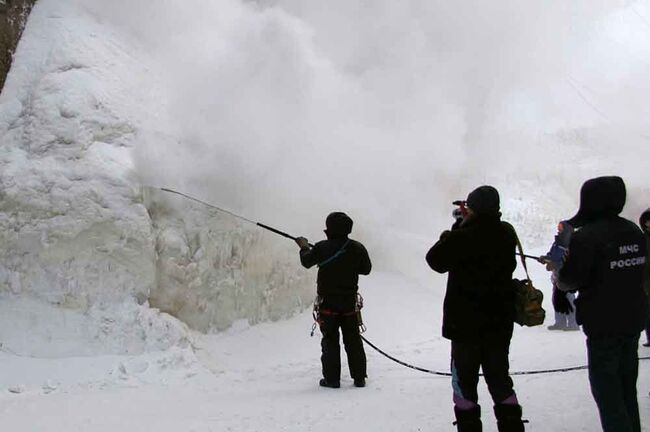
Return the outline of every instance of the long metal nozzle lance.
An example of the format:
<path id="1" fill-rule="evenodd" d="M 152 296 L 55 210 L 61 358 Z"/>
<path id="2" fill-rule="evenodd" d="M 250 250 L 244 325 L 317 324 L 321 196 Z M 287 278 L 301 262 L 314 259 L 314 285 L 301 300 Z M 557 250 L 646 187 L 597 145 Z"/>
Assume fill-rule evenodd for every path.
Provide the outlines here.
<path id="1" fill-rule="evenodd" d="M 160 190 L 166 192 L 178 195 L 199 203 L 236 218 L 264 229 L 284 237 L 295 241 L 296 237 L 293 236 L 277 229 L 261 223 L 252 220 L 232 212 L 199 199 L 181 192 L 172 189 L 161 187 Z M 311 243 L 308 243 L 310 247 L 314 247 Z"/>
<path id="2" fill-rule="evenodd" d="M 541 263 L 543 263 L 542 257 L 540 256 L 534 256 L 526 254 L 522 254 L 518 252 L 517 251 L 516 255 L 525 257 L 526 258 L 530 258 L 535 260 Z"/>

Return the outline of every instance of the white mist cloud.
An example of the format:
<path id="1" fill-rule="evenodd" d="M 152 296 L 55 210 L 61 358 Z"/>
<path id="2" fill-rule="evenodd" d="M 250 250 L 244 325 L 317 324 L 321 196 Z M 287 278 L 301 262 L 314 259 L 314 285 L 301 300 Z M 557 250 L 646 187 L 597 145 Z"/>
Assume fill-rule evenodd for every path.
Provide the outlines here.
<path id="1" fill-rule="evenodd" d="M 447 222 L 451 202 L 481 183 L 493 183 L 508 197 L 551 203 L 539 209 L 559 218 L 576 209 L 579 186 L 587 177 L 602 174 L 623 174 L 637 196 L 648 192 L 648 116 L 650 109 L 650 7 L 647 2 L 601 1 L 444 1 L 332 0 L 324 3 L 300 0 L 144 1 L 93 1 L 83 2 L 90 12 L 132 34 L 151 55 L 151 88 L 159 103 L 142 109 L 149 113 L 136 152 L 143 178 L 151 184 L 175 186 L 223 206 L 291 232 L 318 236 L 326 214 L 331 210 L 346 210 L 354 217 L 359 235 L 382 251 L 397 253 L 390 233 L 397 231 L 431 239 Z"/>

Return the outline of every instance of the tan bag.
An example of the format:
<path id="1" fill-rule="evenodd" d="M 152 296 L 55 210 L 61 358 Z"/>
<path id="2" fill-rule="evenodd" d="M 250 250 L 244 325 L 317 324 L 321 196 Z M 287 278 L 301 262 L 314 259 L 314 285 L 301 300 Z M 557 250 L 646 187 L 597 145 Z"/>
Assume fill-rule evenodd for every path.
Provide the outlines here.
<path id="1" fill-rule="evenodd" d="M 522 280 L 516 279 L 512 280 L 515 298 L 515 322 L 522 326 L 535 326 L 543 324 L 545 317 L 545 311 L 542 306 L 544 296 L 541 290 L 534 287 L 529 275 L 522 246 L 514 228 L 511 226 L 517 242 L 517 246 L 527 279 Z"/>

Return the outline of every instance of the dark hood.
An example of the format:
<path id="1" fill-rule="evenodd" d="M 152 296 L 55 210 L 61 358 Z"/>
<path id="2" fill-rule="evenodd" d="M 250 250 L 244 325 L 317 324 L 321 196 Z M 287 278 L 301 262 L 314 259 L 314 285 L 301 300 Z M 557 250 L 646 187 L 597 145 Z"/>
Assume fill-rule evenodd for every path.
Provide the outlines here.
<path id="1" fill-rule="evenodd" d="M 599 219 L 616 216 L 622 212 L 626 199 L 626 189 L 625 184 L 622 178 L 617 176 L 606 176 L 591 179 L 585 182 L 581 188 L 579 209 L 575 216 L 568 221 L 573 226 L 577 228 Z"/>
<path id="2" fill-rule="evenodd" d="M 466 202 L 468 207 L 477 214 L 483 216 L 489 216 L 499 214 L 500 206 L 500 199 L 498 191 L 493 186 L 485 185 L 477 188 L 468 195 Z"/>
<path id="3" fill-rule="evenodd" d="M 639 222 L 641 229 L 645 232 L 647 232 L 645 226 L 645 222 L 649 220 L 650 220 L 650 208 L 649 208 L 643 212 L 640 217 Z"/>
<path id="4" fill-rule="evenodd" d="M 342 212 L 332 212 L 327 216 L 326 221 L 326 228 L 325 233 L 329 239 L 344 238 L 351 233 L 352 229 L 353 223 L 352 219 L 346 214 Z"/>

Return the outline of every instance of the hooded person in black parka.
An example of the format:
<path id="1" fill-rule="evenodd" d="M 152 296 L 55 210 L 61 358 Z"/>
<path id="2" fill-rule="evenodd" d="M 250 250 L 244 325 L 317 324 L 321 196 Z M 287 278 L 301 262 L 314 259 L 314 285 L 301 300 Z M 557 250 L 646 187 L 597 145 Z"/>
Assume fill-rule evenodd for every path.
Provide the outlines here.
<path id="1" fill-rule="evenodd" d="M 318 265 L 317 290 L 320 313 L 319 323 L 322 336 L 321 346 L 323 351 L 321 357 L 323 377 L 319 384 L 324 387 L 339 388 L 341 368 L 340 356 L 339 329 L 341 330 L 351 376 L 356 387 L 364 387 L 366 376 L 366 358 L 359 330 L 359 324 L 356 309 L 359 275 L 368 275 L 371 270 L 371 262 L 366 248 L 359 242 L 348 237 L 352 230 L 353 220 L 344 212 L 333 212 L 327 216 L 325 233 L 328 238 L 310 247 L 307 239 L 299 236 L 295 241 L 300 247 L 300 262 L 306 269 Z"/>
<path id="2" fill-rule="evenodd" d="M 514 291 L 512 283 L 512 274 L 516 267 L 516 235 L 511 225 L 501 221 L 499 195 L 496 189 L 490 186 L 481 186 L 470 193 L 467 198 L 468 215 L 454 224 L 451 231 L 444 231 L 437 242 L 426 255 L 426 261 L 433 270 L 440 273 L 449 273 L 443 308 L 443 337 L 451 340 L 451 362 L 454 408 L 459 432 L 480 432 L 482 427 L 477 388 L 481 366 L 492 398 L 499 432 L 524 432 L 521 407 L 518 402 L 509 373 L 508 351 L 513 330 L 514 314 Z"/>
<path id="3" fill-rule="evenodd" d="M 646 320 L 647 301 L 643 289 L 643 275 L 646 258 L 646 241 L 642 232 L 636 224 L 619 216 L 626 202 L 626 189 L 623 180 L 618 176 L 591 178 L 581 188 L 579 211 L 569 222 L 576 230 L 572 235 L 566 260 L 558 275 L 558 287 L 565 291 L 578 291 L 579 295 L 575 302 L 577 320 L 587 337 L 588 368 L 591 390 L 599 410 L 602 427 L 605 432 L 641 432 L 636 389 L 638 370 L 638 342 Z"/>

